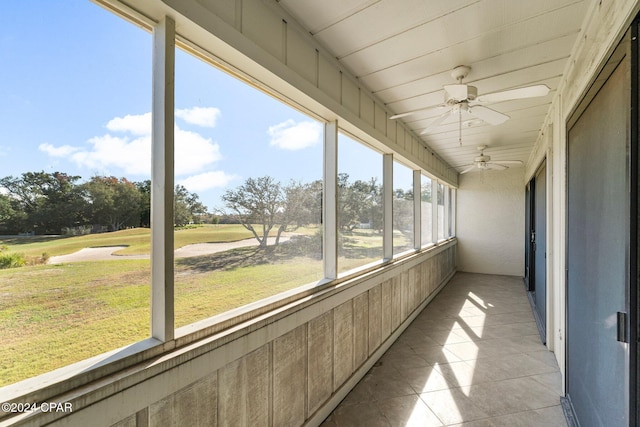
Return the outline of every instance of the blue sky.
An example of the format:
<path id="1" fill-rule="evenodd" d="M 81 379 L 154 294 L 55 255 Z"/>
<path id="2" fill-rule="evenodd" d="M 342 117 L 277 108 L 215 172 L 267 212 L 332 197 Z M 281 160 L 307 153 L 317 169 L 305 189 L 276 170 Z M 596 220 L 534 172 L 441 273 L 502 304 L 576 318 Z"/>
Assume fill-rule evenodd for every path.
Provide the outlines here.
<path id="1" fill-rule="evenodd" d="M 31 171 L 59 171 L 81 176 L 85 180 L 94 175 L 112 175 L 137 181 L 149 178 L 150 162 L 151 82 L 151 34 L 127 22 L 87 0 L 0 1 L 0 90 L 0 177 Z M 211 208 L 222 207 L 218 197 L 226 190 L 242 184 L 246 178 L 270 175 L 285 183 L 292 179 L 306 182 L 322 178 L 322 124 L 178 49 L 176 53 L 176 182 L 199 194 L 204 203 Z M 381 169 L 381 157 L 368 150 L 351 149 L 343 144 L 340 151 L 342 164 L 353 178 L 366 179 L 379 173 L 366 170 L 375 165 L 377 172 Z"/>

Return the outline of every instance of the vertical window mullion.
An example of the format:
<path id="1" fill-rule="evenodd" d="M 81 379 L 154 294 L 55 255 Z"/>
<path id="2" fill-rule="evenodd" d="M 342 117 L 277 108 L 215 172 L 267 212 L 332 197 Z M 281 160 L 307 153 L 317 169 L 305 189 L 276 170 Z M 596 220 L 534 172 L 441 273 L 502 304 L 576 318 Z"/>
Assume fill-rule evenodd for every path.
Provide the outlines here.
<path id="1" fill-rule="evenodd" d="M 431 191 L 432 207 L 432 242 L 435 244 L 438 240 L 438 179 L 432 179 L 431 181 L 432 187 Z"/>
<path id="2" fill-rule="evenodd" d="M 421 185 L 421 179 L 422 175 L 420 170 L 413 170 L 413 197 L 414 219 L 414 247 L 416 250 L 420 249 L 423 243 L 421 239 L 422 238 L 421 221 L 422 216 L 421 207 L 421 194 L 422 190 Z"/>
<path id="3" fill-rule="evenodd" d="M 456 235 L 456 220 L 457 198 L 457 193 L 456 189 L 452 188 L 451 191 L 452 202 L 451 205 L 452 209 L 451 216 L 451 235 L 452 237 Z"/>
<path id="4" fill-rule="evenodd" d="M 383 256 L 384 260 L 393 258 L 393 154 L 384 154 L 383 159 L 383 226 Z"/>
<path id="5" fill-rule="evenodd" d="M 323 249 L 323 263 L 324 275 L 326 279 L 333 279 L 337 278 L 337 244 L 338 222 L 337 218 L 338 210 L 337 206 L 338 202 L 337 187 L 338 163 L 338 123 L 334 121 L 325 124 L 324 130 L 323 181 Z"/>
<path id="6" fill-rule="evenodd" d="M 173 270 L 174 252 L 173 244 L 174 238 L 173 210 L 174 186 L 174 80 L 175 52 L 175 22 L 166 16 L 154 29 L 153 40 L 153 76 L 152 131 L 151 247 L 152 282 L 151 311 L 151 336 L 160 340 L 169 341 L 174 338 L 174 274 Z"/>
<path id="7" fill-rule="evenodd" d="M 443 216 L 444 214 L 443 222 L 444 234 L 443 238 L 447 239 L 449 236 L 449 214 L 450 214 L 449 210 L 450 188 L 447 186 L 445 186 L 444 197 L 444 209 Z"/>

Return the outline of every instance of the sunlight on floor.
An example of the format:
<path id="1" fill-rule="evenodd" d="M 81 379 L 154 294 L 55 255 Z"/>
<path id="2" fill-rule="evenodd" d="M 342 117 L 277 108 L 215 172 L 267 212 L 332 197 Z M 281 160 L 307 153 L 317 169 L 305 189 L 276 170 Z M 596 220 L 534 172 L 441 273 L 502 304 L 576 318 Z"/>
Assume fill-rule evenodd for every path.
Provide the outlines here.
<path id="1" fill-rule="evenodd" d="M 561 381 L 555 357 L 541 344 L 529 304 L 520 279 L 513 277 L 459 273 L 414 321 L 373 368 L 325 421 L 323 426 L 441 426 L 472 422 L 482 425 L 525 425 L 566 426 L 560 405 Z"/>

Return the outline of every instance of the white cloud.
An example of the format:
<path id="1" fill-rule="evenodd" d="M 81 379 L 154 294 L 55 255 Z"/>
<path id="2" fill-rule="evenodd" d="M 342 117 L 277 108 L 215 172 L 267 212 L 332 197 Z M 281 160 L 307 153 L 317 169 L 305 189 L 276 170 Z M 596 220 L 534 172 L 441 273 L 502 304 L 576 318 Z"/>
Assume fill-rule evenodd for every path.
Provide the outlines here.
<path id="1" fill-rule="evenodd" d="M 47 143 L 39 145 L 39 149 L 53 157 L 67 157 L 79 166 L 102 173 L 138 175 L 150 175 L 151 163 L 151 112 L 146 114 L 117 117 L 109 121 L 106 126 L 110 132 L 101 136 L 95 136 L 87 141 L 87 146 L 75 146 L 65 145 L 57 147 Z M 175 157 L 175 176 L 198 173 L 222 158 L 219 145 L 211 140 L 196 132 L 183 130 L 175 126 L 174 133 L 176 150 Z"/>
<path id="2" fill-rule="evenodd" d="M 230 175 L 222 171 L 212 171 L 188 177 L 179 181 L 178 183 L 184 186 L 188 190 L 192 192 L 197 192 L 215 188 L 223 187 L 233 180 L 239 177 L 236 175 Z"/>
<path id="3" fill-rule="evenodd" d="M 116 132 L 127 132 L 136 135 L 150 135 L 152 123 L 151 116 L 151 112 L 139 115 L 127 115 L 124 117 L 117 117 L 109 121 L 106 126 L 109 131 Z"/>
<path id="4" fill-rule="evenodd" d="M 220 114 L 220 110 L 213 107 L 192 107 L 194 108 L 180 109 L 175 110 L 175 116 L 181 118 L 188 123 L 204 127 L 214 128 L 217 120 Z"/>
<path id="5" fill-rule="evenodd" d="M 220 160 L 221 156 L 218 144 L 211 141 L 211 139 L 205 138 L 198 133 L 182 130 L 175 126 L 175 175 L 182 175 L 195 173 L 201 171 L 204 167 Z"/>
<path id="6" fill-rule="evenodd" d="M 55 147 L 51 144 L 47 143 L 43 143 L 38 146 L 38 149 L 48 154 L 53 157 L 66 157 L 75 152 L 79 150 L 79 148 L 68 145 L 64 145 L 59 147 Z"/>
<path id="7" fill-rule="evenodd" d="M 72 154 L 71 159 L 79 166 L 95 171 L 110 171 L 114 169 L 120 170 L 127 174 L 146 175 L 150 175 L 150 166 L 151 136 L 144 136 L 131 140 L 126 137 L 121 137 L 109 135 L 105 135 L 92 138 L 88 141 L 89 149 L 84 148 Z"/>
<path id="8" fill-rule="evenodd" d="M 294 120 L 290 119 L 269 128 L 267 133 L 271 136 L 270 145 L 287 150 L 299 150 L 321 143 L 322 127 L 318 122 L 307 121 L 296 123 Z"/>

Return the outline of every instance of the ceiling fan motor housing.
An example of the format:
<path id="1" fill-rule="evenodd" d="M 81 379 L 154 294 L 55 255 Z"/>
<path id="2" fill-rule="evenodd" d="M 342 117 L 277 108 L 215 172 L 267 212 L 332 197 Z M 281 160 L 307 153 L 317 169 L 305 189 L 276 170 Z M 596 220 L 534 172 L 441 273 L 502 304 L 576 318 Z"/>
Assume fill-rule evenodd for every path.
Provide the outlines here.
<path id="1" fill-rule="evenodd" d="M 444 85 L 444 93 L 445 103 L 449 105 L 454 105 L 461 102 L 468 101 L 472 101 L 476 99 L 477 95 L 477 87 L 463 84 L 455 84 L 453 85 Z"/>

